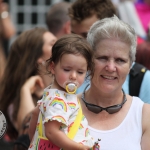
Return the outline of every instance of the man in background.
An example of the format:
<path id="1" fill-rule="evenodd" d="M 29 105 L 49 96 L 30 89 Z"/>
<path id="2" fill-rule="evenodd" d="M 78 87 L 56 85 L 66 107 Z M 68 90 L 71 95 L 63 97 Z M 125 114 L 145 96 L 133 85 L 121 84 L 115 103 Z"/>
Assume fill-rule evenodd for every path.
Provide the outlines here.
<path id="1" fill-rule="evenodd" d="M 66 34 L 70 34 L 71 33 L 70 22 L 70 18 L 68 14 L 68 9 L 70 8 L 71 4 L 72 3 L 66 2 L 58 2 L 60 3 L 53 4 L 50 8 L 47 14 L 46 19 L 46 24 L 50 32 L 54 34 L 58 39 L 64 35 Z"/>
<path id="2" fill-rule="evenodd" d="M 87 37 L 87 33 L 93 23 L 100 19 L 101 19 L 114 16 L 115 14 L 116 16 L 116 10 L 114 6 L 110 0 L 76 0 L 70 8 L 69 11 L 69 15 L 71 19 L 71 29 L 72 33 L 74 33 L 80 35 L 85 38 Z"/>

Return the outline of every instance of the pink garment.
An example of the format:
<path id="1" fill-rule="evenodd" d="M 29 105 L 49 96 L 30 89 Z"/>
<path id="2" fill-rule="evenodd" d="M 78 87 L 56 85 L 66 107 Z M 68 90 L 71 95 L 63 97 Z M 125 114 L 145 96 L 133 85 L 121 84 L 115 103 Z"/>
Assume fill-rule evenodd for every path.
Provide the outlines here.
<path id="1" fill-rule="evenodd" d="M 135 6 L 137 13 L 140 19 L 144 29 L 146 32 L 147 34 L 148 32 L 148 25 L 150 25 L 150 5 L 148 5 L 144 3 L 136 3 Z"/>

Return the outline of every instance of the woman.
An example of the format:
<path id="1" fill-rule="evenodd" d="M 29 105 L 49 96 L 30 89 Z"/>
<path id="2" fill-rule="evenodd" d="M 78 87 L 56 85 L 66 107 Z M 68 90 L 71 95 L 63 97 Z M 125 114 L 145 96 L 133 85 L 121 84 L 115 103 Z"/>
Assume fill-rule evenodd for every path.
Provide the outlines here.
<path id="1" fill-rule="evenodd" d="M 6 66 L 2 83 L 0 94 L 0 109 L 4 114 L 7 120 L 8 130 L 7 128 L 7 133 L 12 140 L 16 139 L 20 130 L 22 126 L 22 123 L 25 117 L 35 106 L 37 100 L 41 97 L 43 92 L 43 88 L 50 84 L 52 82 L 52 78 L 46 75 L 43 69 L 46 61 L 50 56 L 51 54 L 51 49 L 57 38 L 46 29 L 38 27 L 29 30 L 25 31 L 20 35 L 18 37 L 15 41 L 11 46 L 10 52 Z M 29 90 L 32 96 L 28 97 L 23 97 Z M 31 84 L 35 87 L 31 89 L 28 88 Z M 39 66 L 39 73 L 37 70 L 37 63 Z"/>
<path id="2" fill-rule="evenodd" d="M 149 150 L 150 144 L 149 140 L 150 138 L 150 104 L 145 104 L 137 97 L 132 97 L 124 93 L 122 89 L 123 84 L 129 71 L 133 61 L 135 61 L 136 45 L 136 35 L 134 30 L 128 25 L 119 20 L 116 16 L 111 18 L 108 18 L 97 21 L 91 28 L 88 34 L 87 39 L 94 51 L 95 55 L 94 64 L 95 62 L 95 70 L 93 78 L 91 80 L 91 85 L 89 89 L 84 91 L 79 97 L 81 101 L 81 105 L 83 110 L 83 113 L 88 120 L 90 132 L 94 139 L 102 139 L 99 143 L 101 147 L 101 150 L 139 150 Z M 33 110 L 33 115 L 37 116 L 38 112 L 37 107 Z M 30 132 L 30 138 L 31 140 L 34 134 Z"/>
<path id="3" fill-rule="evenodd" d="M 136 47 L 136 38 L 135 31 L 128 25 L 119 20 L 115 15 L 114 17 L 101 20 L 93 24 L 88 33 L 87 39 L 94 51 L 95 55 L 95 70 L 93 78 L 91 80 L 91 86 L 87 91 L 86 89 L 80 97 L 82 104 L 83 112 L 88 121 L 91 135 L 96 139 L 99 138 L 101 139 L 100 146 L 101 144 L 101 149 L 110 150 L 148 150 L 150 146 L 150 141 L 149 143 L 150 135 L 150 104 L 145 104 L 137 97 L 131 97 L 130 95 L 126 95 L 122 89 L 122 86 L 130 69 L 132 62 L 135 61 Z"/>

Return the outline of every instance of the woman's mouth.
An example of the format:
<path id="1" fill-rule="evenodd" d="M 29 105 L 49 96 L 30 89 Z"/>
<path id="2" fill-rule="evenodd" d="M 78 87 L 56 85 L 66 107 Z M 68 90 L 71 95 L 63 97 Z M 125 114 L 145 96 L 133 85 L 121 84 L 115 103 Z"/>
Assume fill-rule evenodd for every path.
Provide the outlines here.
<path id="1" fill-rule="evenodd" d="M 117 77 L 110 76 L 102 75 L 100 76 L 102 77 L 109 80 L 113 80 L 117 78 Z"/>

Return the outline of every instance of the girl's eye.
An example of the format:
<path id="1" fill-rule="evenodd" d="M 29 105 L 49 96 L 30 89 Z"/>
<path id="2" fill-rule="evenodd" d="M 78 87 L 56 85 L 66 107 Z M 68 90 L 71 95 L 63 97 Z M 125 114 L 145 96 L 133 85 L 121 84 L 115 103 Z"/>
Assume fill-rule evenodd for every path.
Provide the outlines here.
<path id="1" fill-rule="evenodd" d="M 64 69 L 64 71 L 69 72 L 67 71 L 71 71 L 68 69 Z"/>
<path id="2" fill-rule="evenodd" d="M 77 73 L 82 74 L 85 72 L 80 72 L 80 71 Z"/>

